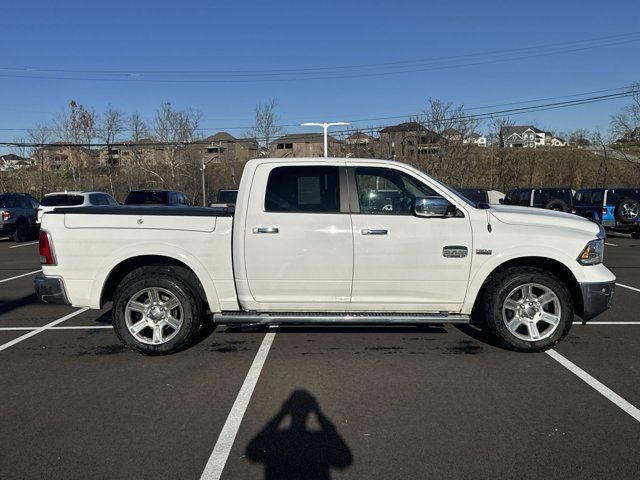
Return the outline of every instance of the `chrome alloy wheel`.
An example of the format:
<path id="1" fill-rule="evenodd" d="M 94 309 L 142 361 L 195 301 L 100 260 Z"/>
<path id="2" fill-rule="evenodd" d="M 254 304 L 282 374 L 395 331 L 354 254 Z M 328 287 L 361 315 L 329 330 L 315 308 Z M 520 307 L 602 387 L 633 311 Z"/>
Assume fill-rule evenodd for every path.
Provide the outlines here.
<path id="1" fill-rule="evenodd" d="M 631 220 L 635 219 L 638 215 L 640 213 L 638 209 L 638 204 L 634 202 L 626 202 L 622 204 L 622 214 L 626 219 Z"/>
<path id="2" fill-rule="evenodd" d="M 539 341 L 549 337 L 557 330 L 561 317 L 561 305 L 558 296 L 550 289 L 543 285 L 535 283 L 527 283 L 517 287 L 508 294 L 503 304 L 502 311 L 503 321 L 510 333 L 521 340 L 530 341 Z"/>
<path id="3" fill-rule="evenodd" d="M 130 298 L 125 308 L 125 316 L 126 326 L 135 339 L 145 344 L 158 345 L 168 342 L 176 336 L 182 326 L 184 318 L 183 306 L 176 296 L 166 289 L 154 287 L 150 287 L 139 291 Z"/>

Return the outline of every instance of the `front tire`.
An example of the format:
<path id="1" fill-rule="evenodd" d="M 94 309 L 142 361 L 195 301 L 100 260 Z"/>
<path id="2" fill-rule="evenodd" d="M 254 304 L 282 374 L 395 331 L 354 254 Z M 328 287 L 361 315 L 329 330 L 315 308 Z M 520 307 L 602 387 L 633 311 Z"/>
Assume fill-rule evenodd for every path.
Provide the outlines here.
<path id="1" fill-rule="evenodd" d="M 160 271 L 147 267 L 136 270 L 125 277 L 115 291 L 113 306 L 113 318 L 114 330 L 121 341 L 128 347 L 142 354 L 149 355 L 163 355 L 175 353 L 188 347 L 195 341 L 202 322 L 203 306 L 198 296 L 184 280 L 170 271 Z"/>
<path id="2" fill-rule="evenodd" d="M 498 345 L 511 350 L 523 352 L 540 352 L 551 348 L 566 336 L 572 324 L 574 315 L 573 302 L 566 285 L 554 275 L 544 270 L 530 267 L 514 267 L 501 272 L 491 279 L 484 292 L 479 310 L 482 322 Z"/>

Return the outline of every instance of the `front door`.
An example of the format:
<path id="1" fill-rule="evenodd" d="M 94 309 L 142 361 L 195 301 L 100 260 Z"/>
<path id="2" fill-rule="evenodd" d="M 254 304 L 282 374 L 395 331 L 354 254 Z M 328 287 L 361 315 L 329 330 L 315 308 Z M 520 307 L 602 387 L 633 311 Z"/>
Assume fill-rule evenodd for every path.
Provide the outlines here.
<path id="1" fill-rule="evenodd" d="M 346 168 L 336 166 L 300 165 L 285 166 L 266 163 L 257 167 L 252 184 L 245 227 L 245 257 L 247 281 L 253 299 L 267 309 L 332 310 L 344 310 L 350 301 L 353 265 L 353 248 L 351 218 L 346 197 Z"/>
<path id="2" fill-rule="evenodd" d="M 354 255 L 354 272 L 351 309 L 356 310 L 403 311 L 455 311 L 462 306 L 468 285 L 472 247 L 472 235 L 470 222 L 461 209 L 455 218 L 428 218 L 418 217 L 413 214 L 413 202 L 416 196 L 440 196 L 435 190 L 409 171 L 394 167 L 360 167 L 353 164 L 349 170 L 349 186 L 358 198 L 352 195 L 352 212 Z M 465 256 L 460 256 L 461 251 L 466 251 Z"/>

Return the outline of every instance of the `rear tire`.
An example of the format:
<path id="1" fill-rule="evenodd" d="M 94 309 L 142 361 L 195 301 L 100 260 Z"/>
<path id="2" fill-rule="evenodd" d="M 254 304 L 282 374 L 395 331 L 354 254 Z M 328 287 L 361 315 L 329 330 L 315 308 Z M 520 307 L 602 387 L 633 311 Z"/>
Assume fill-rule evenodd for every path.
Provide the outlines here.
<path id="1" fill-rule="evenodd" d="M 620 223 L 627 224 L 633 224 L 637 220 L 640 215 L 640 203 L 632 198 L 623 198 L 616 204 L 615 211 L 615 217 Z"/>
<path id="2" fill-rule="evenodd" d="M 482 325 L 487 328 L 493 339 L 499 346 L 510 350 L 522 352 L 540 352 L 551 348 L 564 338 L 570 330 L 574 317 L 573 302 L 566 285 L 554 275 L 544 270 L 531 267 L 512 267 L 494 276 L 486 287 L 478 309 Z"/>
<path id="3" fill-rule="evenodd" d="M 193 344 L 196 339 L 202 323 L 204 310 L 202 301 L 195 290 L 182 278 L 171 271 L 159 270 L 152 267 L 144 267 L 133 271 L 124 278 L 118 286 L 114 294 L 113 311 L 113 322 L 115 332 L 124 345 L 144 355 L 167 355 L 183 350 Z"/>
<path id="4" fill-rule="evenodd" d="M 569 209 L 567 203 L 561 199 L 551 199 L 545 204 L 544 208 L 556 211 L 567 212 L 568 212 Z"/>
<path id="5" fill-rule="evenodd" d="M 17 243 L 27 241 L 29 238 L 29 227 L 27 223 L 23 220 L 19 220 L 16 224 L 16 230 L 13 236 L 13 240 Z"/>

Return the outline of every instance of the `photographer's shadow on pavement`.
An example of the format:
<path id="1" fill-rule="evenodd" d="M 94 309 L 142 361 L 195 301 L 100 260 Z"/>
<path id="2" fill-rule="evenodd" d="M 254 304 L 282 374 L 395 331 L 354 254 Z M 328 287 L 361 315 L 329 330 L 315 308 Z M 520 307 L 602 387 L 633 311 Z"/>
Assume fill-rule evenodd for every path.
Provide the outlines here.
<path id="1" fill-rule="evenodd" d="M 331 421 L 322 413 L 315 398 L 305 390 L 295 390 L 284 403 L 278 413 L 251 441 L 246 448 L 246 455 L 253 463 L 264 463 L 265 480 L 281 480 L 285 479 L 308 480 L 330 480 L 332 468 L 341 469 L 347 468 L 352 462 L 352 455 L 348 446 L 338 433 Z M 309 429 L 309 420 L 313 415 L 320 429 Z M 290 416 L 290 423 L 287 427 L 281 424 Z"/>

